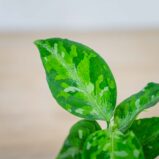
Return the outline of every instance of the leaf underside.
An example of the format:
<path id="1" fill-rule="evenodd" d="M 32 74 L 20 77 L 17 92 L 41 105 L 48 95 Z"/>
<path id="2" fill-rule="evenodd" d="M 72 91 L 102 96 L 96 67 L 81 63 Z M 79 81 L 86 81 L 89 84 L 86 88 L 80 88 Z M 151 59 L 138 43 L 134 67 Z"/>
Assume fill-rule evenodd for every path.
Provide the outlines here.
<path id="1" fill-rule="evenodd" d="M 51 38 L 53 39 L 39 40 L 35 41 L 36 46 L 38 47 L 45 70 L 49 87 L 54 97 L 61 106 L 68 111 L 73 114 L 83 118 L 90 119 L 94 119 L 105 120 L 109 121 L 112 116 L 113 111 L 116 103 L 116 86 L 114 78 L 108 66 L 102 58 L 93 50 L 84 45 L 65 39 L 55 38 Z"/>
<path id="2" fill-rule="evenodd" d="M 86 141 L 84 147 L 83 154 L 83 158 L 81 159 L 144 159 L 143 152 L 140 144 L 136 138 L 134 134 L 135 133 L 129 132 L 125 135 L 118 131 L 112 132 L 110 132 L 106 130 L 100 130 L 90 135 L 90 136 Z"/>
<path id="3" fill-rule="evenodd" d="M 88 137 L 91 134 L 96 131 L 101 129 L 97 122 L 95 121 L 82 120 L 73 125 L 73 126 L 70 131 L 68 136 L 65 141 L 63 146 L 56 159 L 81 159 L 82 149 L 85 141 Z"/>
<path id="4" fill-rule="evenodd" d="M 155 83 L 149 83 L 144 89 L 137 93 L 131 96 L 125 100 L 120 104 L 118 106 L 115 111 L 114 119 L 116 127 L 120 129 L 123 132 L 127 130 L 131 125 L 135 119 L 137 115 L 145 109 L 149 108 L 153 106 L 158 102 L 159 102 L 159 84 Z"/>
<path id="5" fill-rule="evenodd" d="M 148 118 L 136 120 L 132 125 L 130 129 L 131 130 L 133 131 L 139 140 L 141 144 L 143 147 L 143 149 L 145 156 L 146 159 L 153 159 L 158 156 L 159 156 L 159 117 L 154 117 L 152 118 Z"/>

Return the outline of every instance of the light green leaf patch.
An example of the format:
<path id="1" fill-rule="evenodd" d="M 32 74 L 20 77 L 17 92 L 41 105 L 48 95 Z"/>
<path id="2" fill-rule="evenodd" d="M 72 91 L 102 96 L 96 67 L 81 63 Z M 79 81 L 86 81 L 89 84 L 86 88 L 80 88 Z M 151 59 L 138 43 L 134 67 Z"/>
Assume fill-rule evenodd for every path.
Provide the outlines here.
<path id="1" fill-rule="evenodd" d="M 149 83 L 144 89 L 137 93 L 131 96 L 125 100 L 120 104 L 118 106 L 115 111 L 114 119 L 116 127 L 120 129 L 120 130 L 124 132 L 125 131 L 129 128 L 135 119 L 137 115 L 145 109 L 149 108 L 155 105 L 159 100 L 159 84 L 155 83 Z"/>
<path id="2" fill-rule="evenodd" d="M 122 134 L 122 133 L 118 131 L 112 132 L 108 130 L 100 130 L 90 135 L 90 136 L 86 141 L 84 147 L 82 159 L 144 159 L 143 152 L 141 146 L 135 136 L 132 132 L 128 132 L 127 134 Z"/>
<path id="3" fill-rule="evenodd" d="M 113 112 L 116 102 L 116 86 L 114 78 L 108 66 L 102 58 L 93 50 L 84 45 L 65 39 L 55 38 L 50 39 L 42 40 L 37 40 L 35 43 L 38 48 L 40 52 L 41 57 L 46 73 L 48 84 L 53 95 L 59 104 L 65 109 L 73 114 L 83 118 L 90 119 L 96 119 L 105 120 L 109 121 L 112 116 Z"/>
<path id="4" fill-rule="evenodd" d="M 143 149 L 145 156 L 146 159 L 153 159 L 159 156 L 159 117 L 155 117 L 151 118 L 148 118 L 136 120 L 135 121 L 130 128 L 136 135 L 140 142 L 143 147 Z"/>
<path id="5" fill-rule="evenodd" d="M 96 131 L 101 129 L 97 122 L 94 121 L 82 120 L 78 122 L 71 128 L 71 129 L 68 136 L 65 141 L 63 146 L 58 155 L 56 159 L 81 159 L 81 157 L 83 146 L 85 141 L 88 137 L 91 134 Z"/>

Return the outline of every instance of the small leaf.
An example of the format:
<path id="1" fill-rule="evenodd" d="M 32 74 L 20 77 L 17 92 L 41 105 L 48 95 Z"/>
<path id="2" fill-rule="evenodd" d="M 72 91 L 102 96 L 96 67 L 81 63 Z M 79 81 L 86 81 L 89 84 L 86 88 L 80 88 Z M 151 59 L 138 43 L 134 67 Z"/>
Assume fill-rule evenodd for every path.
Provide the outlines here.
<path id="1" fill-rule="evenodd" d="M 159 100 L 159 84 L 155 83 L 149 83 L 144 89 L 137 93 L 131 96 L 125 100 L 116 108 L 114 118 L 115 124 L 120 130 L 124 132 L 125 131 L 129 128 L 135 119 L 137 115 L 145 109 L 149 108 L 155 105 Z"/>
<path id="2" fill-rule="evenodd" d="M 134 134 L 133 132 L 129 132 L 126 134 L 124 134 L 119 131 L 112 132 L 110 131 L 104 130 L 100 130 L 96 132 L 89 136 L 85 143 L 83 152 L 82 159 L 144 159 L 144 158 L 141 146 Z"/>
<path id="3" fill-rule="evenodd" d="M 135 121 L 132 125 L 130 129 L 131 130 L 135 133 L 140 142 L 143 147 L 143 149 L 145 156 L 146 159 L 153 159 L 158 156 L 159 156 L 159 117 L 155 117 L 151 118 L 141 119 Z"/>
<path id="4" fill-rule="evenodd" d="M 59 104 L 65 109 L 71 113 L 80 117 L 88 119 L 95 119 L 105 120 L 109 121 L 112 116 L 113 112 L 116 102 L 116 86 L 114 78 L 108 66 L 105 62 L 96 52 L 84 45 L 65 39 L 55 38 L 50 39 L 42 40 L 37 40 L 35 43 L 40 51 L 41 57 L 46 73 L 48 84 L 53 95 Z"/>
<path id="5" fill-rule="evenodd" d="M 69 134 L 65 141 L 63 146 L 57 157 L 57 159 L 81 159 L 81 157 L 83 145 L 88 136 L 92 133 L 96 131 L 101 129 L 97 122 L 96 121 L 80 120 L 82 121 L 77 122 L 71 129 Z"/>

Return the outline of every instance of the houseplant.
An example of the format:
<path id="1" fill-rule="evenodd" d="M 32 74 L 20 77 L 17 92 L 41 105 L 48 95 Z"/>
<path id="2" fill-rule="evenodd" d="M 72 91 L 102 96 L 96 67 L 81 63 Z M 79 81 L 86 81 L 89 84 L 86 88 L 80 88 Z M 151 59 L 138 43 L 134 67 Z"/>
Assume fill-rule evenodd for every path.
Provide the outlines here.
<path id="1" fill-rule="evenodd" d="M 146 85 L 142 90 L 126 99 L 118 105 L 116 107 L 116 102 L 117 92 L 115 80 L 109 67 L 103 59 L 93 50 L 82 44 L 65 39 L 57 38 L 50 38 L 52 39 L 40 40 L 35 41 L 36 46 L 38 47 L 43 65 L 45 69 L 47 81 L 52 94 L 56 100 L 64 109 L 73 114 L 84 119 L 76 123 L 71 129 L 68 136 L 65 141 L 63 146 L 57 156 L 57 159 L 145 159 L 153 159 L 159 155 L 159 117 L 155 117 L 135 120 L 140 112 L 155 105 L 159 100 L 159 84 L 151 82 Z M 103 131 L 96 120 L 102 120 L 107 123 L 107 127 Z"/>

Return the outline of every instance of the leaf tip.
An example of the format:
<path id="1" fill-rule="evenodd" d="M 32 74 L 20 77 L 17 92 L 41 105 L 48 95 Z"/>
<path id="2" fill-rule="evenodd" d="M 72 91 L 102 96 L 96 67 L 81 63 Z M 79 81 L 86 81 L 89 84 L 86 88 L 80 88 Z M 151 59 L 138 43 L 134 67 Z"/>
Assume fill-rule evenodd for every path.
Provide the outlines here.
<path id="1" fill-rule="evenodd" d="M 38 46 L 37 47 L 41 44 L 42 40 L 36 40 L 32 42 L 36 45 L 34 46 Z"/>
<path id="2" fill-rule="evenodd" d="M 48 55 L 49 53 L 46 48 L 45 46 L 45 42 L 47 41 L 40 39 L 38 40 L 36 40 L 33 42 L 38 49 L 41 57 L 44 57 Z"/>

